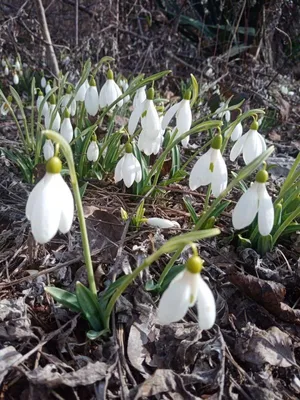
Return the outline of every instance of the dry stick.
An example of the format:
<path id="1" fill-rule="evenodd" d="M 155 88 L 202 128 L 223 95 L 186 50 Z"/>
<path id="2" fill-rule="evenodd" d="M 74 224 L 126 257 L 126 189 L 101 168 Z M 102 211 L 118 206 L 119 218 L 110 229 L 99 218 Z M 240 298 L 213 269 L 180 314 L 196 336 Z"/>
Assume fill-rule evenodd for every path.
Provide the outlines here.
<path id="1" fill-rule="evenodd" d="M 35 0 L 38 17 L 38 19 L 42 29 L 42 32 L 45 42 L 47 42 L 46 48 L 47 48 L 49 66 L 53 73 L 58 77 L 59 73 L 59 69 L 57 60 L 52 42 L 46 18 L 44 6 L 43 5 L 42 0 Z"/>
<path id="2" fill-rule="evenodd" d="M 79 0 L 76 0 L 75 7 L 75 44 L 77 48 L 78 46 L 78 22 L 79 6 Z"/>

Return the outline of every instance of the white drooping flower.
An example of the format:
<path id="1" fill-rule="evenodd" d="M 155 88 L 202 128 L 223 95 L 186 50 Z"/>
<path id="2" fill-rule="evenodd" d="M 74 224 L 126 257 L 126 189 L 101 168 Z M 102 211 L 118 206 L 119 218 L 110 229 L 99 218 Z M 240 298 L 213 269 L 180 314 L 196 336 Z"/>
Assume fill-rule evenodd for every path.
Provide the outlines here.
<path id="1" fill-rule="evenodd" d="M 235 127 L 233 130 L 231 135 L 230 138 L 232 141 L 236 141 L 237 140 L 242 136 L 243 132 L 243 128 L 241 122 L 239 122 Z M 228 129 L 227 129 L 225 133 L 225 137 L 227 137 L 229 133 L 230 128 Z"/>
<path id="2" fill-rule="evenodd" d="M 159 228 L 163 229 L 180 228 L 179 222 L 161 218 L 153 217 L 154 218 L 149 218 L 145 221 L 148 225 Z"/>
<path id="3" fill-rule="evenodd" d="M 269 195 L 266 188 L 266 183 L 268 179 L 268 174 L 266 170 L 262 170 L 257 173 L 255 182 L 250 187 L 242 196 L 237 203 L 233 211 L 232 218 L 232 222 L 235 229 L 243 229 L 252 223 L 257 213 L 258 213 L 258 225 L 259 233 L 263 236 L 270 234 L 273 228 L 274 222 L 274 209 L 271 197 Z"/>
<path id="4" fill-rule="evenodd" d="M 87 159 L 92 162 L 96 162 L 98 160 L 99 154 L 99 147 L 96 140 L 96 137 L 94 137 L 92 141 L 90 143 L 87 150 Z"/>
<path id="5" fill-rule="evenodd" d="M 39 112 L 41 107 L 44 98 L 43 94 L 41 90 L 39 90 L 36 105 Z M 48 104 L 45 100 L 43 107 L 41 111 L 41 115 L 45 117 L 48 111 Z"/>
<path id="6" fill-rule="evenodd" d="M 7 65 L 6 65 L 4 69 L 4 73 L 7 77 L 9 74 L 9 69 Z"/>
<path id="7" fill-rule="evenodd" d="M 57 109 L 55 113 L 56 105 L 56 101 L 55 96 L 53 93 L 50 97 L 50 104 L 46 113 L 45 118 L 45 128 L 47 129 L 51 129 L 57 132 L 60 132 L 61 118 Z M 54 118 L 53 116 L 54 113 Z M 52 120 L 53 117 L 53 122 Z"/>
<path id="8" fill-rule="evenodd" d="M 47 161 L 53 157 L 54 155 L 54 146 L 51 140 L 49 139 L 47 139 L 44 144 L 43 147 L 43 154 L 46 161 Z"/>
<path id="9" fill-rule="evenodd" d="M 61 162 L 58 157 L 53 157 L 46 163 L 46 174 L 33 189 L 29 196 L 26 206 L 26 218 L 30 221 L 33 235 L 37 242 L 43 244 L 48 242 L 54 237 L 58 230 L 62 233 L 67 233 L 70 229 L 72 224 L 74 213 L 74 203 L 72 194 L 68 186 L 63 179 L 60 173 L 61 169 Z"/>
<path id="10" fill-rule="evenodd" d="M 50 90 L 51 92 L 52 87 L 51 89 L 51 85 L 50 81 L 48 81 L 45 88 L 45 94 L 47 94 Z"/>
<path id="11" fill-rule="evenodd" d="M 71 102 L 68 108 L 68 110 L 71 116 L 75 116 L 76 112 L 76 101 L 74 97 L 72 100 L 70 99 L 74 96 L 72 96 L 72 87 L 70 86 L 68 86 L 66 93 L 62 98 L 61 107 L 63 113 L 70 101 L 71 100 Z"/>
<path id="12" fill-rule="evenodd" d="M 137 108 L 140 105 L 145 101 L 147 97 L 146 92 L 146 86 L 144 86 L 140 88 L 136 91 L 133 101 L 133 109 Z"/>
<path id="13" fill-rule="evenodd" d="M 129 87 L 128 82 L 126 78 L 121 78 L 119 82 L 120 86 L 122 89 L 123 93 L 125 93 L 128 88 Z M 128 102 L 130 100 L 130 96 L 128 94 L 123 100 L 124 104 Z"/>
<path id="14" fill-rule="evenodd" d="M 159 322 L 164 325 L 179 321 L 184 318 L 189 308 L 196 304 L 197 306 L 198 322 L 200 329 L 210 329 L 214 324 L 216 317 L 216 307 L 214 297 L 212 291 L 200 275 L 203 263 L 200 257 L 195 255 L 190 257 L 186 263 L 184 271 L 178 274 L 171 282 L 163 294 L 160 300 L 157 314 Z"/>
<path id="15" fill-rule="evenodd" d="M 77 101 L 82 101 L 82 103 L 85 99 L 86 91 L 88 90 L 89 86 L 88 80 L 85 80 L 81 86 L 79 88 L 76 94 L 75 99 Z M 80 83 L 80 80 L 79 80 L 76 85 L 75 91 L 78 87 Z"/>
<path id="16" fill-rule="evenodd" d="M 127 188 L 131 187 L 135 180 L 138 184 L 142 178 L 142 171 L 141 166 L 139 162 L 132 152 L 132 147 L 128 142 L 125 146 L 125 153 L 123 157 L 119 160 L 116 166 L 114 178 L 116 183 L 122 180 Z"/>
<path id="17" fill-rule="evenodd" d="M 249 131 L 239 138 L 232 148 L 230 154 L 230 160 L 233 161 L 242 153 L 245 164 L 247 165 L 260 155 L 266 150 L 266 144 L 264 139 L 258 131 L 258 124 L 255 120 L 251 125 Z"/>
<path id="18" fill-rule="evenodd" d="M 47 83 L 46 78 L 43 76 L 42 75 L 41 82 L 41 87 L 44 88 L 46 87 Z"/>
<path id="19" fill-rule="evenodd" d="M 147 132 L 143 128 L 139 136 L 137 145 L 138 145 L 139 150 L 144 152 L 148 157 L 152 154 L 157 155 L 162 145 L 164 138 L 164 134 L 165 130 L 161 129 L 159 135 L 154 139 L 150 137 L 147 136 Z M 161 124 L 162 121 L 162 117 L 159 117 L 160 121 Z"/>
<path id="20" fill-rule="evenodd" d="M 220 150 L 222 145 L 222 136 L 219 134 L 214 137 L 212 142 L 211 147 L 207 152 L 200 157 L 192 169 L 189 180 L 189 185 L 191 190 L 194 190 L 201 186 L 211 184 L 212 193 L 216 198 L 227 187 L 228 175 L 227 168 L 225 162 L 223 158 Z"/>
<path id="21" fill-rule="evenodd" d="M 16 59 L 15 66 L 14 64 L 16 71 L 20 71 L 21 70 L 21 66 L 19 61 L 20 60 Z"/>
<path id="22" fill-rule="evenodd" d="M 98 101 L 100 108 L 103 108 L 109 106 L 115 101 L 122 95 L 121 89 L 120 88 L 114 80 L 114 78 L 113 71 L 109 69 L 107 73 L 107 79 L 100 91 Z M 123 104 L 123 99 L 117 103 L 118 107 L 121 107 Z"/>
<path id="23" fill-rule="evenodd" d="M 188 91 L 184 94 L 184 98 L 178 103 L 172 106 L 166 113 L 163 119 L 162 124 L 162 128 L 165 129 L 168 125 L 174 116 L 176 115 L 176 121 L 177 137 L 181 136 L 181 135 L 190 130 L 192 122 L 192 116 L 190 104 L 191 93 L 192 92 Z M 181 141 L 183 147 L 187 147 L 188 142 L 190 137 L 188 136 Z"/>
<path id="24" fill-rule="evenodd" d="M 9 107 L 11 103 L 12 99 L 12 97 L 10 96 L 8 96 L 7 101 L 2 104 L 0 111 L 1 115 L 5 116 L 6 115 L 7 115 L 9 111 Z"/>
<path id="25" fill-rule="evenodd" d="M 4 68 L 7 64 L 6 61 L 6 59 L 5 58 L 2 58 L 1 63 Z"/>
<path id="26" fill-rule="evenodd" d="M 70 118 L 70 114 L 68 110 L 66 109 L 65 109 L 63 122 L 61 123 L 60 132 L 61 134 L 69 144 L 72 140 L 74 135 L 74 133 L 72 125 Z"/>
<path id="27" fill-rule="evenodd" d="M 160 118 L 156 109 L 153 101 L 154 95 L 154 89 L 150 88 L 147 93 L 147 99 L 141 104 L 134 109 L 129 119 L 128 128 L 129 135 L 133 135 L 136 129 L 139 120 L 141 120 L 142 129 L 143 133 L 149 140 L 153 140 L 157 138 L 161 133 L 162 128 Z"/>
<path id="28" fill-rule="evenodd" d="M 17 73 L 15 73 L 17 72 L 13 73 L 13 83 L 16 85 L 20 84 L 19 83 L 19 77 Z"/>
<path id="29" fill-rule="evenodd" d="M 97 114 L 99 108 L 98 99 L 98 93 L 96 85 L 95 79 L 92 77 L 89 83 L 89 87 L 86 92 L 85 99 L 85 108 L 89 115 L 94 116 Z"/>
<path id="30" fill-rule="evenodd" d="M 222 119 L 225 118 L 226 122 L 229 123 L 231 118 L 231 115 L 229 110 L 225 110 L 229 107 L 228 106 L 225 102 L 221 102 L 219 105 L 219 107 L 214 113 L 217 117 Z"/>

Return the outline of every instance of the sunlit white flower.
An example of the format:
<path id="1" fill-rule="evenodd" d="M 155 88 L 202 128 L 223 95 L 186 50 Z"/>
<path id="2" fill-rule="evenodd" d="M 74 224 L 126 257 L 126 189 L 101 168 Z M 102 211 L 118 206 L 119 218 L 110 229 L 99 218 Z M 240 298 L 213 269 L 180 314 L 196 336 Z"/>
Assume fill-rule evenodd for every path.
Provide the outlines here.
<path id="1" fill-rule="evenodd" d="M 229 108 L 228 107 L 228 106 L 225 102 L 221 102 L 219 105 L 219 107 L 215 112 L 215 116 L 222 119 L 225 118 L 225 119 L 227 123 L 230 122 L 231 116 L 230 111 L 225 109 Z"/>
<path id="2" fill-rule="evenodd" d="M 9 111 L 9 107 L 12 100 L 13 99 L 9 96 L 7 99 L 7 102 L 4 102 L 1 107 L 0 111 L 1 115 L 5 116 L 6 115 L 7 115 Z"/>
<path id="3" fill-rule="evenodd" d="M 1 63 L 4 68 L 7 64 L 6 61 L 6 59 L 5 58 L 2 58 Z"/>
<path id="4" fill-rule="evenodd" d="M 274 223 L 274 209 L 271 198 L 268 193 L 266 187 L 266 183 L 268 179 L 268 174 L 266 170 L 262 170 L 257 173 L 256 180 L 242 196 L 237 203 L 233 211 L 232 218 L 233 225 L 235 229 L 242 229 L 251 224 L 258 212 L 258 228 L 261 235 L 265 236 L 271 233 Z"/>
<path id="5" fill-rule="evenodd" d="M 147 97 L 146 92 L 146 86 L 144 86 L 140 88 L 136 91 L 133 101 L 133 109 L 137 108 L 140 105 L 145 101 Z"/>
<path id="6" fill-rule="evenodd" d="M 79 88 L 78 92 L 76 93 L 75 100 L 78 101 L 82 101 L 82 103 L 85 99 L 86 91 L 88 90 L 89 86 L 88 80 L 85 80 L 84 82 Z M 75 90 L 77 90 L 78 84 L 79 86 L 80 81 L 79 80 L 76 86 Z"/>
<path id="7" fill-rule="evenodd" d="M 227 168 L 224 160 L 220 151 L 222 143 L 222 135 L 216 135 L 213 140 L 210 149 L 204 154 L 200 157 L 194 166 L 190 174 L 189 183 L 191 190 L 194 190 L 201 186 L 211 184 L 212 194 L 216 197 L 227 187 L 228 175 Z"/>
<path id="8" fill-rule="evenodd" d="M 235 127 L 232 132 L 232 133 L 230 137 L 232 141 L 236 141 L 237 140 L 242 136 L 243 132 L 243 128 L 241 122 L 239 122 Z M 225 133 L 225 137 L 227 137 L 229 133 L 230 127 Z"/>
<path id="9" fill-rule="evenodd" d="M 164 131 L 165 130 L 161 129 L 159 135 L 154 139 L 150 137 L 147 136 L 147 132 L 143 128 L 139 136 L 137 145 L 138 145 L 139 150 L 144 152 L 148 156 L 152 154 L 157 155 L 162 145 L 164 138 Z M 162 121 L 162 117 L 159 117 L 160 121 L 161 124 Z"/>
<path id="10" fill-rule="evenodd" d="M 61 123 L 61 118 L 57 109 L 55 113 L 56 106 L 56 102 L 54 93 L 50 97 L 50 104 L 47 111 L 45 115 L 45 128 L 47 129 L 51 129 L 57 132 L 59 132 Z"/>
<path id="11" fill-rule="evenodd" d="M 61 122 L 60 132 L 61 134 L 65 139 L 69 144 L 72 141 L 74 133 L 72 125 L 70 118 L 70 114 L 68 110 L 66 109 L 64 113 L 64 118 L 62 124 Z"/>
<path id="12" fill-rule="evenodd" d="M 62 112 L 64 112 L 66 107 L 69 103 L 72 97 L 73 97 L 72 92 L 72 88 L 73 87 L 69 86 L 66 93 L 62 98 L 61 106 Z M 74 97 L 68 108 L 68 112 L 69 111 L 71 116 L 75 116 L 76 112 L 76 101 Z"/>
<path id="13" fill-rule="evenodd" d="M 67 233 L 70 229 L 72 224 L 74 212 L 74 203 L 72 194 L 68 186 L 60 175 L 61 167 L 61 162 L 57 157 L 53 157 L 47 162 L 45 175 L 34 188 L 30 194 L 26 206 L 26 218 L 30 221 L 33 235 L 37 242 L 43 244 L 48 242 L 54 237 L 58 230 L 62 233 Z"/>
<path id="14" fill-rule="evenodd" d="M 9 74 L 9 69 L 7 65 L 6 65 L 4 69 L 4 73 L 7 77 Z"/>
<path id="15" fill-rule="evenodd" d="M 191 92 L 187 91 L 185 94 L 183 99 L 178 103 L 172 106 L 166 113 L 163 119 L 162 124 L 162 128 L 165 129 L 169 124 L 173 117 L 176 115 L 176 123 L 177 135 L 178 137 L 190 130 L 192 122 L 192 116 L 190 104 Z M 187 147 L 189 140 L 189 135 L 181 141 L 183 147 Z"/>
<path id="16" fill-rule="evenodd" d="M 36 104 L 38 111 L 40 110 L 42 103 L 44 99 L 43 93 L 39 90 Z M 42 115 L 45 117 L 47 112 L 48 112 L 48 103 L 45 101 L 42 109 L 41 114 Z"/>
<path id="17" fill-rule="evenodd" d="M 120 88 L 114 80 L 113 71 L 109 69 L 107 73 L 107 79 L 100 91 L 98 101 L 100 108 L 105 108 L 103 107 L 109 106 L 115 101 L 122 95 L 121 89 Z M 123 105 L 123 99 L 116 104 L 120 107 Z"/>
<path id="18" fill-rule="evenodd" d="M 199 256 L 191 256 L 186 263 L 186 268 L 173 279 L 163 294 L 160 300 L 157 314 L 159 322 L 164 325 L 181 320 L 186 314 L 189 308 L 196 304 L 197 306 L 198 322 L 200 329 L 210 329 L 214 324 L 216 316 L 216 307 L 214 297 L 212 291 L 200 275 L 203 262 Z"/>
<path id="19" fill-rule="evenodd" d="M 132 147 L 128 142 L 125 146 L 125 153 L 123 157 L 119 160 L 116 166 L 114 178 L 116 183 L 123 179 L 124 183 L 127 188 L 131 187 L 134 182 L 140 182 L 142 178 L 142 173 L 141 166 L 139 162 L 132 152 Z"/>
<path id="20" fill-rule="evenodd" d="M 46 78 L 43 76 L 42 75 L 41 82 L 41 87 L 44 88 L 46 87 L 47 83 Z"/>
<path id="21" fill-rule="evenodd" d="M 14 73 L 13 76 L 13 83 L 16 85 L 20 84 L 19 83 L 19 77 L 17 73 Z"/>
<path id="22" fill-rule="evenodd" d="M 46 95 L 50 90 L 51 92 L 52 87 L 51 89 L 51 85 L 50 81 L 48 81 L 46 87 L 45 86 L 45 91 Z"/>
<path id="23" fill-rule="evenodd" d="M 89 145 L 87 151 L 87 159 L 92 162 L 96 162 L 98 160 L 99 154 L 99 147 L 96 140 L 92 140 Z M 96 139 L 95 137 L 94 139 Z"/>
<path id="24" fill-rule="evenodd" d="M 98 99 L 98 93 L 95 80 L 94 78 L 91 78 L 89 85 L 89 87 L 86 92 L 85 99 L 85 107 L 89 115 L 94 116 L 97 114 L 99 108 Z"/>
<path id="25" fill-rule="evenodd" d="M 21 66 L 19 61 L 20 60 L 16 59 L 15 66 L 14 64 L 16 71 L 20 71 L 21 70 Z"/>
<path id="26" fill-rule="evenodd" d="M 250 129 L 247 133 L 240 137 L 234 145 L 231 150 L 230 157 L 230 161 L 234 161 L 242 152 L 244 161 L 246 165 L 250 163 L 261 154 L 266 150 L 266 144 L 264 139 L 261 134 L 257 131 L 258 127 L 258 124 L 255 120 L 251 125 Z"/>
<path id="27" fill-rule="evenodd" d="M 180 228 L 179 222 L 161 218 L 153 217 L 154 218 L 149 218 L 145 221 L 148 225 L 159 228 L 163 229 Z"/>
<path id="28" fill-rule="evenodd" d="M 141 119 L 142 130 L 144 135 L 150 140 L 156 139 L 160 134 L 162 129 L 161 122 L 153 101 L 154 95 L 154 89 L 150 88 L 147 93 L 147 99 L 141 104 L 135 108 L 131 114 L 128 125 L 128 130 L 130 135 L 133 135 L 136 129 L 139 120 Z"/>
<path id="29" fill-rule="evenodd" d="M 43 146 L 43 154 L 46 161 L 47 161 L 54 156 L 54 146 L 51 140 L 49 139 L 50 140 L 46 140 L 44 145 Z"/>
<path id="30" fill-rule="evenodd" d="M 128 82 L 126 78 L 122 78 L 124 79 L 120 79 L 120 86 L 122 89 L 123 93 L 125 93 L 128 88 L 129 87 Z M 126 103 L 130 100 L 130 96 L 128 94 L 123 100 L 124 104 Z"/>

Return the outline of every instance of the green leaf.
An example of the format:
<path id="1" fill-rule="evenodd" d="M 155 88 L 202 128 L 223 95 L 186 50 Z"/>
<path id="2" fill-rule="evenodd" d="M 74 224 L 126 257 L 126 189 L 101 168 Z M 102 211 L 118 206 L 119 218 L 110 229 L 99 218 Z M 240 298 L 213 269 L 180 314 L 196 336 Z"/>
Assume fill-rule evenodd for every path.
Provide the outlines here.
<path id="1" fill-rule="evenodd" d="M 82 312 L 90 324 L 93 330 L 97 331 L 101 331 L 103 329 L 102 318 L 102 314 L 100 306 L 97 297 L 87 288 L 78 281 L 76 284 L 76 296 Z"/>
<path id="2" fill-rule="evenodd" d="M 246 238 L 242 237 L 242 236 L 240 233 L 238 236 L 238 246 L 245 248 L 251 248 L 252 246 L 252 244 L 250 240 Z"/>
<path id="3" fill-rule="evenodd" d="M 192 82 L 192 96 L 190 104 L 191 108 L 192 108 L 198 98 L 199 90 L 199 88 L 197 80 L 193 74 L 190 74 Z"/>
<path id="4" fill-rule="evenodd" d="M 179 146 L 177 145 L 175 145 L 172 149 L 171 151 L 172 165 L 170 173 L 170 177 L 173 177 L 180 169 L 180 164 L 181 166 L 180 159 L 180 155 Z"/>
<path id="5" fill-rule="evenodd" d="M 257 250 L 259 254 L 264 255 L 272 249 L 272 237 L 270 234 L 265 236 L 260 235 L 258 239 L 257 248 Z"/>
<path id="6" fill-rule="evenodd" d="M 81 309 L 77 299 L 76 295 L 62 289 L 54 287 L 45 287 L 45 291 L 51 295 L 56 301 L 69 309 L 76 312 L 81 312 Z"/>
<path id="7" fill-rule="evenodd" d="M 213 216 L 211 216 L 205 223 L 203 227 L 203 229 L 209 229 L 213 228 L 216 220 L 217 219 Z"/>
<path id="8" fill-rule="evenodd" d="M 91 340 L 95 340 L 100 337 L 105 336 L 109 333 L 109 331 L 108 329 L 104 329 L 100 331 L 89 330 L 86 335 L 87 335 L 87 337 Z"/>
<path id="9" fill-rule="evenodd" d="M 217 205 L 216 207 L 212 213 L 211 216 L 218 218 L 222 213 L 228 206 L 230 203 L 231 205 L 231 201 L 227 200 L 226 200 Z"/>
<path id="10" fill-rule="evenodd" d="M 285 229 L 281 235 L 287 235 L 295 232 L 300 231 L 300 224 L 297 223 L 293 223 L 291 224 Z"/>
<path id="11" fill-rule="evenodd" d="M 198 220 L 198 217 L 196 212 L 189 199 L 185 198 L 183 198 L 183 201 L 187 209 L 190 214 L 190 216 L 194 224 L 196 224 Z"/>
<path id="12" fill-rule="evenodd" d="M 81 186 L 79 189 L 80 193 L 81 200 L 82 199 L 84 195 L 88 185 L 88 182 L 86 182 L 82 185 Z"/>
<path id="13" fill-rule="evenodd" d="M 281 203 L 274 205 L 274 222 L 273 231 L 274 231 L 281 225 L 282 219 L 282 203 Z"/>
<path id="14" fill-rule="evenodd" d="M 105 291 L 103 291 L 100 295 L 101 303 L 103 307 L 104 308 L 105 308 L 107 303 L 114 292 L 124 281 L 127 277 L 127 275 L 122 275 L 124 276 L 119 277 L 116 281 L 110 284 Z"/>

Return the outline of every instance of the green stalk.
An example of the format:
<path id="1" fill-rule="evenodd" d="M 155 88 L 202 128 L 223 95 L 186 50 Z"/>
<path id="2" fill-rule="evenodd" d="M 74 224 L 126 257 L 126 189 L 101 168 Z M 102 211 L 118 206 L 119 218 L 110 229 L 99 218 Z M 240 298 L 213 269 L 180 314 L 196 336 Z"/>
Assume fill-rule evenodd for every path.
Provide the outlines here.
<path id="1" fill-rule="evenodd" d="M 95 281 L 93 268 L 92 263 L 88 236 L 86 226 L 82 204 L 78 182 L 75 168 L 72 150 L 66 140 L 59 134 L 51 130 L 46 130 L 41 133 L 48 138 L 52 140 L 59 145 L 66 159 L 68 164 L 70 177 L 74 195 L 78 216 L 80 227 L 84 257 L 87 271 L 89 286 L 91 291 L 97 296 L 97 291 Z"/>
<path id="2" fill-rule="evenodd" d="M 280 226 L 275 233 L 272 238 L 272 246 L 274 246 L 280 236 L 284 231 L 292 222 L 295 219 L 300 215 L 300 208 L 297 208 L 295 211 L 290 214 Z"/>

